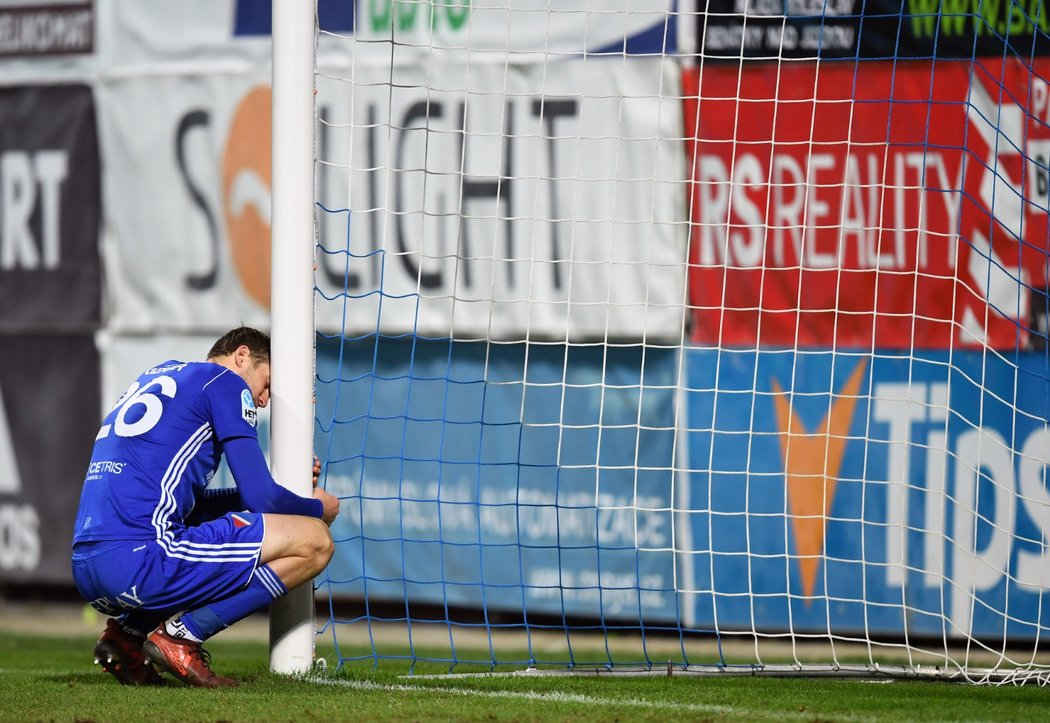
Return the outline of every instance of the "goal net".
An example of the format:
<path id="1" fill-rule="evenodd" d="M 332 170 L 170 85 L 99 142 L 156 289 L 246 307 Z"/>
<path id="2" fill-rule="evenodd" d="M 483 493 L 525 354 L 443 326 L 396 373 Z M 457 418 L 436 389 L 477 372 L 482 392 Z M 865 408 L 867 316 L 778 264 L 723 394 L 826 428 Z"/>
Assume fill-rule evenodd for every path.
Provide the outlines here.
<path id="1" fill-rule="evenodd" d="M 376 0 L 358 3 L 321 1 L 317 45 L 317 444 L 327 488 L 342 499 L 335 558 L 316 585 L 332 614 L 318 626 L 336 645 L 340 663 L 391 658 L 459 671 L 505 667 L 930 676 L 992 682 L 1047 679 L 1050 663 L 1040 648 L 1047 630 L 1050 526 L 1047 317 L 1050 19 L 1042 2 L 979 3 L 956 12 L 933 0 L 630 0 Z"/>

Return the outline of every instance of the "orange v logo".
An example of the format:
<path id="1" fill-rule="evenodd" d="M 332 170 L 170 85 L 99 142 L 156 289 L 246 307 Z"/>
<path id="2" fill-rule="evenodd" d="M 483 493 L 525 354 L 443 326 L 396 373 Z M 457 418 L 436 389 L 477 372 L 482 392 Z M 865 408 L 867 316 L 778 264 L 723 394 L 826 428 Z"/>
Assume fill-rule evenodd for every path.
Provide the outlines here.
<path id="1" fill-rule="evenodd" d="M 789 517 L 801 570 L 804 595 L 812 596 L 824 547 L 826 516 L 831 507 L 852 418 L 866 363 L 862 360 L 832 403 L 830 410 L 818 428 L 811 433 L 806 430 L 777 380 L 773 379 L 774 398 L 780 435 L 780 444 L 786 479 Z"/>

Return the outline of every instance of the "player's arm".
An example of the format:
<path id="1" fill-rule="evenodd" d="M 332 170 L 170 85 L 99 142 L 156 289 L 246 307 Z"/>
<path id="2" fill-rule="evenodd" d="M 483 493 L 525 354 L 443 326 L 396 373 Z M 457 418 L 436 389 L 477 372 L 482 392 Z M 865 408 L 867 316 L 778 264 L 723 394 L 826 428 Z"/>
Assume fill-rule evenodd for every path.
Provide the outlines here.
<path id="1" fill-rule="evenodd" d="M 243 379 L 227 368 L 218 374 L 204 386 L 205 413 L 211 420 L 216 442 L 224 455 L 233 476 L 243 504 L 241 508 L 252 512 L 310 516 L 319 518 L 330 525 L 338 513 L 339 500 L 322 489 L 314 489 L 312 497 L 302 497 L 277 484 L 273 479 L 259 445 L 256 428 L 257 414 L 251 391 Z"/>
<path id="2" fill-rule="evenodd" d="M 224 441 L 223 452 L 237 485 L 245 509 L 255 512 L 311 516 L 319 518 L 330 524 L 338 510 L 338 501 L 324 490 L 315 489 L 313 497 L 302 497 L 286 489 L 273 480 L 257 440 L 250 437 L 238 437 Z"/>

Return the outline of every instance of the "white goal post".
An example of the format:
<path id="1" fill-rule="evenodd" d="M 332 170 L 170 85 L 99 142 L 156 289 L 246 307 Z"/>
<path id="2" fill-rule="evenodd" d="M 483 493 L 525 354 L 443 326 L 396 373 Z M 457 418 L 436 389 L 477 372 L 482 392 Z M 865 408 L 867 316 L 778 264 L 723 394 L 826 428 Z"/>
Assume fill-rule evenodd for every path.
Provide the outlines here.
<path id="1" fill-rule="evenodd" d="M 314 301 L 313 265 L 315 245 L 314 214 L 314 88 L 316 3 L 299 0 L 273 0 L 272 143 L 272 256 L 271 377 L 271 464 L 276 481 L 300 495 L 310 496 L 312 486 L 310 474 L 313 459 Z M 314 591 L 311 584 L 303 584 L 272 604 L 270 614 L 270 669 L 287 675 L 307 672 L 313 665 L 314 639 Z"/>

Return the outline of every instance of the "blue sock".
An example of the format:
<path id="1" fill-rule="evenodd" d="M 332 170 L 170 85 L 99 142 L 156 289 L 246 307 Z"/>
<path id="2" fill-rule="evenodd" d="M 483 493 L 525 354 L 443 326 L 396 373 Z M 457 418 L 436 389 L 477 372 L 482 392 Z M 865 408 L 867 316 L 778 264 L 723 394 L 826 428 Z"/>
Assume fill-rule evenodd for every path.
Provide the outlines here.
<path id="1" fill-rule="evenodd" d="M 287 589 L 277 576 L 266 564 L 256 568 L 251 580 L 245 588 L 227 597 L 181 615 L 181 622 L 195 638 L 203 641 L 240 620 L 270 604 L 273 600 L 287 593 Z"/>

